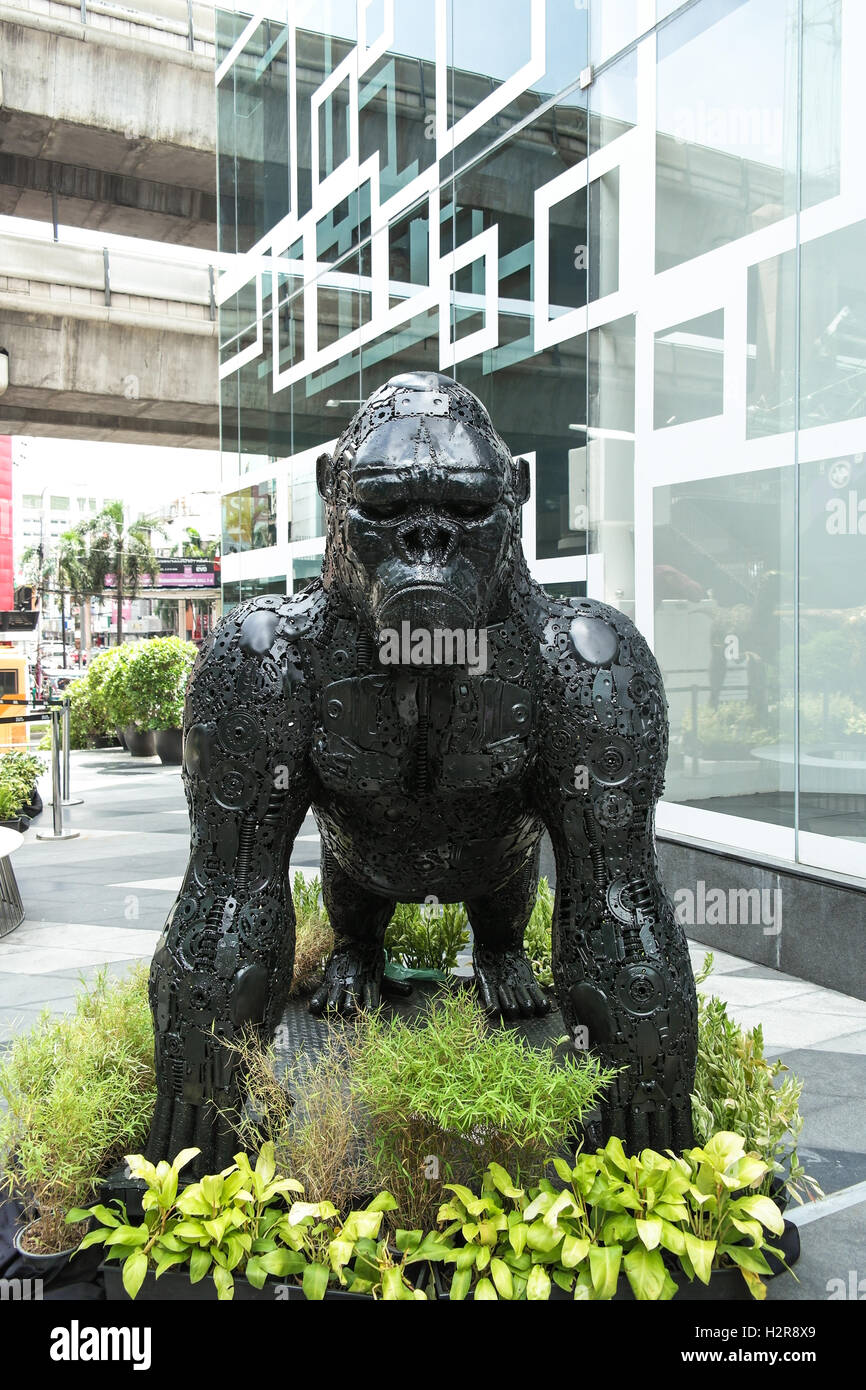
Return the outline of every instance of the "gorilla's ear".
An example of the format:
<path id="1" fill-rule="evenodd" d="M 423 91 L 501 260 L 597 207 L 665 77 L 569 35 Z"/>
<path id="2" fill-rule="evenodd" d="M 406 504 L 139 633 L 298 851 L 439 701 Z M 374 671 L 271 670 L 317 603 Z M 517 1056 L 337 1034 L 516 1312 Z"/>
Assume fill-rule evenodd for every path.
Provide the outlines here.
<path id="1" fill-rule="evenodd" d="M 516 480 L 515 485 L 516 499 L 519 505 L 523 505 L 528 501 L 530 494 L 530 473 L 528 460 L 522 457 L 514 459 Z"/>
<path id="2" fill-rule="evenodd" d="M 333 500 L 333 460 L 330 454 L 324 452 L 316 459 L 316 480 L 318 492 L 324 501 L 329 502 Z"/>

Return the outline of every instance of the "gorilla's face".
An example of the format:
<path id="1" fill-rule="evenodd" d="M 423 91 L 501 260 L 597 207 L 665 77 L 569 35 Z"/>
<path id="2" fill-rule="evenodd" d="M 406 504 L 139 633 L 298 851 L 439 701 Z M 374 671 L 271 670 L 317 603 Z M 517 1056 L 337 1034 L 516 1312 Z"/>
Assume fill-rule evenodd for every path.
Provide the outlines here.
<path id="1" fill-rule="evenodd" d="M 345 546 L 341 578 L 374 630 L 399 629 L 405 620 L 414 628 L 481 629 L 492 619 L 510 557 L 514 528 L 515 499 L 509 483 L 511 463 L 486 440 L 460 422 L 446 417 L 417 416 L 395 419 L 371 431 L 349 463 L 341 528 Z"/>

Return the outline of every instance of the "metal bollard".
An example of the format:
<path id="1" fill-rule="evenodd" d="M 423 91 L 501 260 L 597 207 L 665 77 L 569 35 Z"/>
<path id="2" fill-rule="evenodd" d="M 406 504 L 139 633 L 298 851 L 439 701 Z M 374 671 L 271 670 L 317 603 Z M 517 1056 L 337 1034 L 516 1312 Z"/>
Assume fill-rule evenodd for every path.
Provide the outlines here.
<path id="1" fill-rule="evenodd" d="M 61 726 L 60 712 L 55 706 L 51 711 L 52 741 L 52 786 L 53 830 L 38 830 L 35 837 L 39 840 L 48 840 L 69 839 L 78 837 L 80 831 L 63 828 L 63 804 L 61 792 L 61 777 L 60 748 Z"/>
<path id="2" fill-rule="evenodd" d="M 62 722 L 62 738 L 63 756 L 62 779 L 62 804 L 66 806 L 83 804 L 83 798 L 72 798 L 70 794 L 70 748 L 71 744 L 70 731 L 70 710 L 69 701 L 65 700 L 63 705 Z"/>

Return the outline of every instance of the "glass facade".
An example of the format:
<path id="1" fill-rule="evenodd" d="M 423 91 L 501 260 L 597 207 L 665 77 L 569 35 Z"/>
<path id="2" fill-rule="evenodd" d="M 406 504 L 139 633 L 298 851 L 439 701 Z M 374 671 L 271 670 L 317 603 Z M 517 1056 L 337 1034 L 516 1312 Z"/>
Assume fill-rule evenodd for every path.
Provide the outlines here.
<path id="1" fill-rule="evenodd" d="M 506 0 L 494 9 L 479 0 L 289 0 L 256 16 L 220 15 L 217 77 L 220 247 L 235 258 L 219 284 L 226 604 L 274 582 L 296 592 L 317 575 L 324 542 L 314 458 L 336 438 L 362 400 L 399 370 L 444 370 L 480 395 L 513 451 L 529 458 L 533 494 L 524 511 L 523 540 L 532 573 L 554 595 L 590 594 L 627 612 L 651 641 L 668 686 L 672 746 L 660 829 L 866 878 L 866 170 L 861 137 L 866 111 L 859 57 L 866 48 L 866 7 L 856 0 Z"/>

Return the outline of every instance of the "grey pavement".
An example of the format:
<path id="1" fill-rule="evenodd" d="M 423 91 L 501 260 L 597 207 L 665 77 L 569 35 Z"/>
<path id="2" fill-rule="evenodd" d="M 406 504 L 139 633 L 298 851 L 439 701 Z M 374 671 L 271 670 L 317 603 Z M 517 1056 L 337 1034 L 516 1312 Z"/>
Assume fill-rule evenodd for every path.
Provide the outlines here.
<path id="1" fill-rule="evenodd" d="M 0 942 L 0 1046 L 36 1020 L 44 1007 L 57 1014 L 73 1007 L 76 991 L 103 967 L 119 975 L 150 954 L 177 892 L 187 861 L 188 821 L 179 769 L 162 767 L 158 759 L 134 759 L 120 749 L 72 754 L 72 791 L 84 804 L 64 810 L 64 824 L 80 831 L 77 839 L 57 842 L 37 841 L 33 827 L 12 859 L 26 911 L 25 922 Z M 866 1002 L 717 951 L 710 989 L 728 1002 L 731 1014 L 746 1026 L 762 1023 L 768 1056 L 779 1056 L 804 1083 L 801 1107 L 805 1120 L 799 1156 L 830 1198 L 793 1213 L 802 1223 L 803 1254 L 796 1271 L 799 1283 L 786 1274 L 769 1283 L 770 1299 L 825 1299 L 862 1285 L 866 1291 Z M 292 854 L 292 867 L 310 876 L 318 872 L 320 841 L 311 815 L 302 826 Z M 694 965 L 701 963 L 706 948 L 691 946 Z M 51 812 L 48 807 L 37 825 L 48 825 Z"/>

